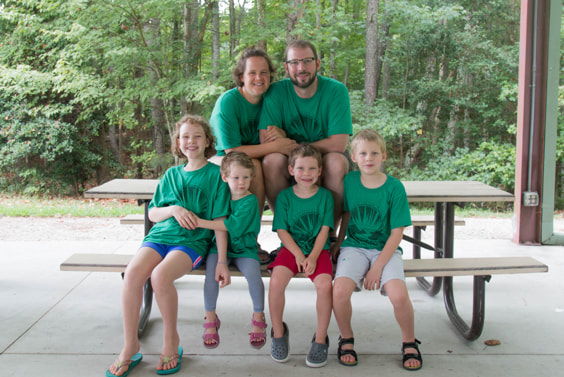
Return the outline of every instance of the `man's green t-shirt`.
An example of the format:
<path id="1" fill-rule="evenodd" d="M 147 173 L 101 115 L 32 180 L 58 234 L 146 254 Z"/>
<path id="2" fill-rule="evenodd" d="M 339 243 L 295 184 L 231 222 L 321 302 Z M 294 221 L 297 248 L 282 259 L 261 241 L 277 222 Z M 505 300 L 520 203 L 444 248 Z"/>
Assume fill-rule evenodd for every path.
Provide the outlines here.
<path id="1" fill-rule="evenodd" d="M 217 139 L 216 145 L 217 155 L 222 156 L 226 155 L 225 150 L 238 147 L 244 145 L 256 145 L 260 143 L 258 127 L 262 106 L 262 102 L 256 105 L 251 103 L 246 100 L 236 87 L 223 93 L 216 102 L 210 118 L 210 124 Z"/>
<path id="2" fill-rule="evenodd" d="M 258 250 L 257 239 L 261 226 L 258 201 L 254 194 L 250 194 L 240 199 L 230 201 L 230 214 L 228 218 L 223 221 L 229 234 L 229 243 L 227 253 L 227 257 L 232 258 L 237 258 L 244 257 L 259 260 L 257 252 Z M 214 243 L 209 253 L 217 253 L 217 245 Z"/>
<path id="3" fill-rule="evenodd" d="M 176 166 L 168 169 L 157 186 L 152 200 L 149 205 L 149 210 L 154 207 L 165 207 L 175 205 L 181 206 L 195 213 L 198 217 L 206 219 L 214 219 L 228 215 L 230 195 L 228 186 L 221 178 L 218 165 L 210 163 L 195 171 L 184 171 L 184 165 Z M 199 228 L 191 230 L 182 227 L 173 216 L 169 218 L 154 224 L 148 235 L 144 238 L 144 242 L 151 242 L 169 245 L 182 245 L 190 248 L 197 252 L 200 256 L 205 257 L 209 250 L 213 234 L 211 230 Z"/>
<path id="4" fill-rule="evenodd" d="M 288 138 L 292 139 L 299 143 L 312 143 L 339 134 L 352 134 L 352 122 L 348 89 L 341 83 L 335 80 L 318 75 L 318 87 L 315 94 L 311 98 L 305 99 L 298 97 L 295 92 L 294 85 L 288 78 L 272 84 L 268 91 L 264 96 L 262 112 L 258 129 L 265 129 L 272 124 L 285 130 Z"/>
<path id="5" fill-rule="evenodd" d="M 273 221 L 273 231 L 280 229 L 288 231 L 294 240 L 304 253 L 306 255 L 310 254 L 313 249 L 316 239 L 320 231 L 322 226 L 327 226 L 333 229 L 333 210 L 334 204 L 331 192 L 322 187 L 319 187 L 317 193 L 309 198 L 303 199 L 295 195 L 292 186 L 284 190 L 277 196 L 276 206 L 276 210 Z M 330 243 L 327 238 L 323 249 L 329 249 Z"/>
<path id="6" fill-rule="evenodd" d="M 360 171 L 353 171 L 346 175 L 344 182 L 344 211 L 350 212 L 350 219 L 346 231 L 346 238 L 341 247 L 353 247 L 382 250 L 390 236 L 392 229 L 411 225 L 411 217 L 406 193 L 403 184 L 398 180 L 388 175 L 386 181 L 382 186 L 373 189 L 367 188 L 362 184 Z"/>

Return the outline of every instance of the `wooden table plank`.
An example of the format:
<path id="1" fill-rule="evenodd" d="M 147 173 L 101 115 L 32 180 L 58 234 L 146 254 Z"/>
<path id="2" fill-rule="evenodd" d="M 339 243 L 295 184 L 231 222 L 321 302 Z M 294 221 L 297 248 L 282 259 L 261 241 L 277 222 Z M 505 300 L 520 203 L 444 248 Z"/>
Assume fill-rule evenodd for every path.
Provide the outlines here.
<path id="1" fill-rule="evenodd" d="M 88 190 L 84 194 L 84 198 L 104 198 L 127 199 L 151 200 L 155 190 L 159 181 L 158 179 L 115 179 Z"/>
<path id="2" fill-rule="evenodd" d="M 441 259 L 404 259 L 404 269 L 407 277 L 430 276 L 462 276 L 508 274 L 527 273 L 548 272 L 548 267 L 544 264 L 531 257 L 489 257 L 485 258 L 463 258 Z M 134 255 L 124 254 L 85 254 L 72 255 L 59 266 L 62 271 L 85 271 L 108 272 L 123 272 Z M 202 269 L 194 272 L 201 275 L 206 272 Z M 234 276 L 240 275 L 237 270 Z M 262 265 L 263 270 L 267 267 Z"/>
<path id="3" fill-rule="evenodd" d="M 403 182 L 409 202 L 489 202 L 514 201 L 514 195 L 504 191 L 477 181 L 403 181 Z"/>

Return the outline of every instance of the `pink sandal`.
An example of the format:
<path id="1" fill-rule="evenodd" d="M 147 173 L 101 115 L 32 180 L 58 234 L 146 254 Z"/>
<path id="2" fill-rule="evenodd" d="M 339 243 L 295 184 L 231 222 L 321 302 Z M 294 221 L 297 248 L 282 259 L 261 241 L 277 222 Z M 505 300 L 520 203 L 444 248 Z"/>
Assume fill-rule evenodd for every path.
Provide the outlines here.
<path id="1" fill-rule="evenodd" d="M 205 330 L 206 329 L 211 328 L 216 328 L 216 333 L 205 333 L 204 331 L 203 340 L 203 344 L 205 348 L 212 349 L 216 348 L 219 346 L 220 340 L 218 332 L 221 323 L 218 317 L 216 315 L 216 321 L 212 322 L 205 322 L 203 326 Z M 209 339 L 213 339 L 214 343 L 209 344 L 205 342 Z"/>
<path id="2" fill-rule="evenodd" d="M 253 348 L 258 349 L 262 348 L 266 343 L 266 331 L 267 325 L 265 321 L 256 321 L 253 317 L 252 320 L 252 325 L 258 327 L 265 329 L 261 332 L 251 332 L 250 335 L 250 341 L 249 339 L 250 344 Z"/>

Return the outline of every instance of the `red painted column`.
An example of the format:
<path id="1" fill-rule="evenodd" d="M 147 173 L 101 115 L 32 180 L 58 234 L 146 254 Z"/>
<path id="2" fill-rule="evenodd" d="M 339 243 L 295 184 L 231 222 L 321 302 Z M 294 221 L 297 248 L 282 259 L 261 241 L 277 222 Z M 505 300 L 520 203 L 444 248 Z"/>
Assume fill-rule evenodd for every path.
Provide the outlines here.
<path id="1" fill-rule="evenodd" d="M 515 188 L 515 209 L 516 225 L 513 236 L 513 241 L 522 244 L 541 244 L 541 223 L 543 172 L 544 148 L 544 139 L 546 116 L 547 61 L 549 0 L 521 0 L 521 11 L 518 114 L 517 125 L 517 142 Z M 537 192 L 539 196 L 539 206 L 524 206 L 523 193 L 527 191 Z"/>

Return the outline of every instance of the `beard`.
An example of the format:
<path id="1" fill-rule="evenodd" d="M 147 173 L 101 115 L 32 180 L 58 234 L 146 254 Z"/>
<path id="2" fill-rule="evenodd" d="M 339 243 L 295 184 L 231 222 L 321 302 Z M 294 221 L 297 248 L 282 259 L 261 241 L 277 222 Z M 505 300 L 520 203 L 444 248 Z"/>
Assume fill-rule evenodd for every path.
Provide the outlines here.
<path id="1" fill-rule="evenodd" d="M 290 80 L 296 87 L 304 89 L 310 87 L 314 82 L 317 76 L 317 69 L 310 77 L 308 81 L 301 82 L 295 77 L 301 73 L 297 72 L 294 76 L 289 75 Z"/>

